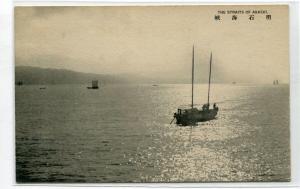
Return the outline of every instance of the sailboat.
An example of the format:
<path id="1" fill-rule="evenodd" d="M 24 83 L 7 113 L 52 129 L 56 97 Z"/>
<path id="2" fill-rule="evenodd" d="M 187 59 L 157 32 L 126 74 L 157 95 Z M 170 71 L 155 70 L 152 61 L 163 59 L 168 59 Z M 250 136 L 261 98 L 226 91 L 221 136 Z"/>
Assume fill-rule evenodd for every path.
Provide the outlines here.
<path id="1" fill-rule="evenodd" d="M 278 80 L 274 80 L 273 83 L 273 85 L 278 85 L 279 83 L 279 81 Z"/>
<path id="2" fill-rule="evenodd" d="M 192 70 L 192 99 L 191 108 L 184 109 L 178 108 L 177 112 L 175 113 L 174 114 L 174 118 L 171 122 L 171 124 L 175 118 L 176 120 L 176 124 L 185 126 L 195 124 L 198 122 L 203 122 L 215 119 L 217 115 L 219 109 L 216 104 L 217 103 L 214 103 L 213 108 L 210 108 L 210 94 L 211 74 L 212 57 L 212 53 L 211 52 L 210 59 L 209 73 L 208 92 L 207 103 L 202 106 L 202 109 L 194 107 L 194 56 L 194 47 L 193 45 Z"/>
<path id="3" fill-rule="evenodd" d="M 98 89 L 99 88 L 98 84 L 98 80 L 93 80 L 92 83 L 92 87 L 86 87 L 89 89 Z"/>

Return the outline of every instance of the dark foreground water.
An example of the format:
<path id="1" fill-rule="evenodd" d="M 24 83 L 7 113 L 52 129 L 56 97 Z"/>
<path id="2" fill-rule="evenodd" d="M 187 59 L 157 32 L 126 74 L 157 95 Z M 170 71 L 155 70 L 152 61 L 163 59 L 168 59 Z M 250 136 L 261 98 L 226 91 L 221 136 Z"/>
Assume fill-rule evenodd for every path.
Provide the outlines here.
<path id="1" fill-rule="evenodd" d="M 290 177 L 289 118 L 289 85 L 271 85 L 251 86 L 225 85 L 212 85 L 212 100 L 218 102 L 220 110 L 217 120 L 201 123 L 196 126 L 181 127 L 169 124 L 175 111 L 179 105 L 190 103 L 190 85 L 160 85 L 156 87 L 149 85 L 106 85 L 97 90 L 87 90 L 85 85 L 48 85 L 45 90 L 39 90 L 40 86 L 26 86 L 16 86 L 16 176 L 17 182 L 172 182 L 244 181 L 289 181 Z M 203 103 L 206 99 L 206 85 L 197 85 L 195 92 L 195 103 Z"/>

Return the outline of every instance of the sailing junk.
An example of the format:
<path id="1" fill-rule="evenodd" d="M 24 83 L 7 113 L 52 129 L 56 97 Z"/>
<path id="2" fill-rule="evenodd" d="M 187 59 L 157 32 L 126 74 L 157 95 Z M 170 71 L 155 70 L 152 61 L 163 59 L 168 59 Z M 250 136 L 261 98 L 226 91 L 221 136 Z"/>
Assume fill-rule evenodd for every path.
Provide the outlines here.
<path id="1" fill-rule="evenodd" d="M 98 85 L 98 80 L 93 80 L 92 83 L 92 87 L 86 87 L 89 89 L 98 89 L 99 88 Z"/>
<path id="2" fill-rule="evenodd" d="M 202 109 L 197 109 L 199 108 L 194 107 L 194 100 L 193 102 L 194 92 L 194 45 L 193 48 L 192 67 L 192 101 L 191 108 L 185 109 L 178 109 L 177 113 L 174 113 L 174 119 L 172 120 L 176 119 L 176 123 L 184 126 L 197 123 L 198 122 L 202 122 L 211 120 L 215 118 L 218 112 L 218 108 L 215 102 L 212 109 L 210 109 L 210 93 L 211 73 L 212 58 L 212 54 L 211 52 L 210 59 L 209 75 L 208 92 L 208 99 L 207 103 L 202 106 Z"/>

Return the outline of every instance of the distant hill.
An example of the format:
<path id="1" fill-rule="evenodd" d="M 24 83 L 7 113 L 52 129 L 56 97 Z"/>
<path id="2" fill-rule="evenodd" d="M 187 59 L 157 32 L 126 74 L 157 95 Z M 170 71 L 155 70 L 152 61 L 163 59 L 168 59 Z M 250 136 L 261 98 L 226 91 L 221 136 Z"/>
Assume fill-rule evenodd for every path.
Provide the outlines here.
<path id="1" fill-rule="evenodd" d="M 100 74 L 84 73 L 78 72 L 62 69 L 55 69 L 43 68 L 27 66 L 16 66 L 15 69 L 15 80 L 16 82 L 21 81 L 25 84 L 87 84 L 91 83 L 91 80 L 98 80 L 102 83 L 125 83 L 129 82 L 128 80 L 121 77 L 119 77 L 111 75 Z"/>
<path id="2" fill-rule="evenodd" d="M 85 73 L 62 69 L 44 68 L 28 66 L 15 66 L 15 83 L 21 81 L 25 84 L 86 84 L 90 84 L 92 80 L 98 80 L 102 84 L 116 84 L 137 83 L 160 84 L 187 84 L 191 83 L 191 75 L 187 74 L 165 74 L 161 73 L 161 74 L 156 73 L 151 76 L 144 76 L 137 74 L 125 74 L 111 75 L 105 74 Z M 202 74 L 196 72 L 195 83 L 208 83 L 208 73 L 205 72 Z M 214 83 L 223 83 L 227 81 L 220 78 L 221 74 L 215 73 L 213 80 Z M 231 83 L 231 79 L 226 82 Z"/>

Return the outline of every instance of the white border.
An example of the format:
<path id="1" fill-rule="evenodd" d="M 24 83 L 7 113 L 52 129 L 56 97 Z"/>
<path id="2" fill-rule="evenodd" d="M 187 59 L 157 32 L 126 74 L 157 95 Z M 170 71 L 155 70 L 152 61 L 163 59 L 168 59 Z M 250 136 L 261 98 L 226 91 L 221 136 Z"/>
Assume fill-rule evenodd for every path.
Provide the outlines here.
<path id="1" fill-rule="evenodd" d="M 261 1 L 257 0 L 249 1 L 236 0 L 226 1 L 213 0 L 209 1 L 197 0 L 190 0 L 187 2 L 172 0 L 140 0 L 138 1 L 134 0 L 123 2 L 119 0 L 92 0 L 88 1 L 80 0 L 66 1 L 54 0 L 50 1 L 44 0 L 33 0 L 29 1 L 21 0 L 15 0 L 15 4 L 10 0 L 3 0 L 0 4 L 0 114 L 0 146 L 0 188 L 49 188 L 48 184 L 26 185 L 15 185 L 15 161 L 14 128 L 15 122 L 14 117 L 14 69 L 13 28 L 13 5 L 24 6 L 47 6 L 51 5 L 80 6 L 109 5 L 113 6 L 124 5 L 176 5 L 219 4 L 290 4 L 290 87 L 291 141 L 291 170 L 292 177 L 290 182 L 275 183 L 269 182 L 260 183 L 256 182 L 246 183 L 185 183 L 147 184 L 147 183 L 133 184 L 50 184 L 56 188 L 66 188 L 82 186 L 86 188 L 95 186 L 107 188 L 142 188 L 146 187 L 157 188 L 193 188 L 197 187 L 210 188 L 239 188 L 243 187 L 252 188 L 300 188 L 300 155 L 299 151 L 300 141 L 296 138 L 300 136 L 300 120 L 296 118 L 300 113 L 300 86 L 299 45 L 299 1 L 271 0 L 267 0 Z"/>
<path id="2" fill-rule="evenodd" d="M 14 0 L 13 5 L 18 6 L 55 6 L 53 5 L 62 6 L 118 6 L 137 6 L 160 5 L 248 5 L 252 5 L 261 4 L 259 5 L 268 4 L 296 4 L 300 0 L 185 0 L 129 0 L 123 0 L 125 1 L 119 0 L 51 0 Z"/>

